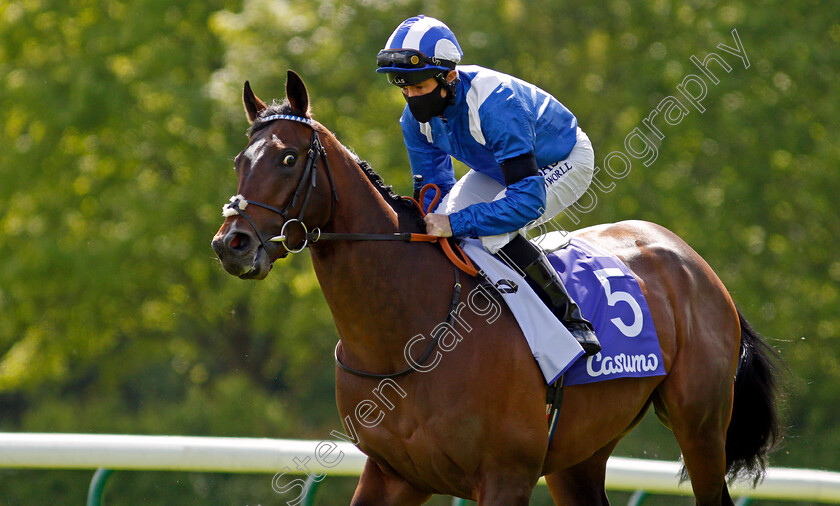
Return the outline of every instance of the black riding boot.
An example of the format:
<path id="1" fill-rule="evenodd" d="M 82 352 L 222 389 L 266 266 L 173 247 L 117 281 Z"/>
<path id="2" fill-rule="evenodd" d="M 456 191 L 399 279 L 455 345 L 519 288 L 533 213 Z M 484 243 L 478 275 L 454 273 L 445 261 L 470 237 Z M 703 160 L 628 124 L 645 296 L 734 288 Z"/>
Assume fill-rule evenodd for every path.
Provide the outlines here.
<path id="1" fill-rule="evenodd" d="M 586 356 L 594 355 L 601 351 L 601 347 L 590 322 L 583 317 L 579 307 L 571 297 L 554 269 L 543 252 L 524 237 L 517 235 L 513 240 L 501 249 L 498 255 L 507 263 L 515 265 L 538 295 L 577 340 L 584 350 Z"/>

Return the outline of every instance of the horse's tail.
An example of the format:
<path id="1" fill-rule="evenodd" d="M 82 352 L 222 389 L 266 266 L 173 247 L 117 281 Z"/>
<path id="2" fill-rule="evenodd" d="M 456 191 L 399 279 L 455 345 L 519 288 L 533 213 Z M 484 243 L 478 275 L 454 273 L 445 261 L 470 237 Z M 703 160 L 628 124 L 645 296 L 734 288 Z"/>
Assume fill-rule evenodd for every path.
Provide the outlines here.
<path id="1" fill-rule="evenodd" d="M 778 408 L 780 397 L 779 375 L 783 366 L 780 358 L 776 351 L 770 347 L 752 327 L 738 310 L 741 330 L 740 357 L 735 377 L 733 410 L 726 437 L 726 456 L 727 474 L 730 479 L 738 477 L 750 477 L 755 485 L 762 479 L 766 466 L 768 453 L 782 440 L 782 429 Z"/>

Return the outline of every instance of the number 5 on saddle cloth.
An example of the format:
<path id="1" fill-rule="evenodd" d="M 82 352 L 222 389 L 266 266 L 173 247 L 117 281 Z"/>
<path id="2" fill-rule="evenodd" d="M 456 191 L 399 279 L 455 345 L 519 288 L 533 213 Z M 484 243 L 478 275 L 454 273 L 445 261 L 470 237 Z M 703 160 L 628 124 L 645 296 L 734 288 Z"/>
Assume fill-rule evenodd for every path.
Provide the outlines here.
<path id="1" fill-rule="evenodd" d="M 477 240 L 467 238 L 460 243 L 464 251 L 494 285 L 512 281 L 519 289 L 499 291 L 499 298 L 504 300 L 516 318 L 548 385 L 553 385 L 564 375 L 560 388 L 550 389 L 547 405 L 558 404 L 562 397 L 562 386 L 589 383 L 627 377 L 659 376 L 665 374 L 659 342 L 649 308 L 636 278 L 618 258 L 579 238 L 565 239 L 560 232 L 553 232 L 536 241 L 547 250 L 548 258 L 569 291 L 593 326 L 602 346 L 602 352 L 582 359 L 583 352 L 579 344 L 533 291 L 521 275 L 487 252 Z"/>

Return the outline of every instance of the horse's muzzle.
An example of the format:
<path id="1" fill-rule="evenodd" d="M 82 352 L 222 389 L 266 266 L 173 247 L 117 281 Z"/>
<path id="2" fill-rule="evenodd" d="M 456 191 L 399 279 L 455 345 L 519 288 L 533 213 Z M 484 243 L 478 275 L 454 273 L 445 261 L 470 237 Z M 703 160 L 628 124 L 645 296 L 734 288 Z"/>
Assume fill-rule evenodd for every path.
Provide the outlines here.
<path id="1" fill-rule="evenodd" d="M 237 230 L 234 226 L 226 231 L 220 230 L 210 243 L 220 260 L 225 271 L 232 275 L 245 279 L 262 279 L 266 277 L 271 269 L 272 265 L 269 252 L 264 249 L 250 230 Z"/>

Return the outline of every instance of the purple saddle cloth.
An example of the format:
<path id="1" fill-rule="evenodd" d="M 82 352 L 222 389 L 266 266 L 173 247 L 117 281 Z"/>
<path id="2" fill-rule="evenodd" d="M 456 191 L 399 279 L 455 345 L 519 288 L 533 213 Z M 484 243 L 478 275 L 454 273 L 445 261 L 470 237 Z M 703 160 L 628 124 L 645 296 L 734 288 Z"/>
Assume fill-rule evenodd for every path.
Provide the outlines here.
<path id="1" fill-rule="evenodd" d="M 636 279 L 627 266 L 616 257 L 578 238 L 572 238 L 570 245 L 548 256 L 572 297 L 579 305 L 583 314 L 592 324 L 603 349 L 598 355 L 578 359 L 566 372 L 565 385 L 583 384 L 625 377 L 640 377 L 665 375 L 659 343 L 653 321 L 647 303 Z"/>

